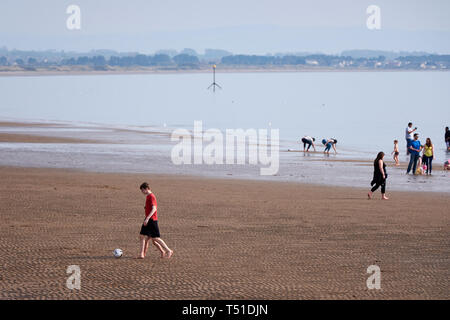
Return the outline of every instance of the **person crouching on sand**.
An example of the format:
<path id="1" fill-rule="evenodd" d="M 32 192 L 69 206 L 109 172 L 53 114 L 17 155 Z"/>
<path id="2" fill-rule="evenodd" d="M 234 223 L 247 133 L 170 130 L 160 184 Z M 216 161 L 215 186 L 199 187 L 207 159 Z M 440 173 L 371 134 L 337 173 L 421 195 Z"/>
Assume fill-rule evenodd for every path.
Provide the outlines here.
<path id="1" fill-rule="evenodd" d="M 314 151 L 316 151 L 315 144 L 314 146 L 315 138 L 308 136 L 304 136 L 301 140 L 303 143 L 304 148 L 303 151 L 306 152 L 304 151 L 308 152 L 311 146 L 313 147 Z M 305 151 L 306 145 L 308 145 L 307 149 Z"/>
<path id="2" fill-rule="evenodd" d="M 328 155 L 331 148 L 332 146 L 336 155 L 337 153 L 336 146 L 337 140 L 333 138 L 331 138 L 327 140 L 323 139 L 322 142 L 325 146 L 324 153 Z"/>
<path id="3" fill-rule="evenodd" d="M 374 161 L 374 171 L 373 178 L 371 182 L 372 189 L 370 190 L 368 194 L 368 198 L 371 199 L 374 191 L 375 192 L 381 185 L 381 189 L 382 199 L 386 200 L 390 199 L 385 195 L 386 182 L 387 174 L 386 170 L 386 166 L 383 160 L 384 156 L 384 152 L 379 152 L 375 160 Z"/>
<path id="4" fill-rule="evenodd" d="M 448 160 L 444 162 L 444 170 L 450 170 L 450 159 L 448 159 Z"/>
<path id="5" fill-rule="evenodd" d="M 145 218 L 140 232 L 141 250 L 140 256 L 137 258 L 144 259 L 148 249 L 150 238 L 152 242 L 161 253 L 161 258 L 170 258 L 173 254 L 173 252 L 160 237 L 157 218 L 157 204 L 155 196 L 150 189 L 149 184 L 145 182 L 141 184 L 140 189 L 143 194 L 146 195 L 145 210 Z"/>
<path id="6" fill-rule="evenodd" d="M 392 153 L 390 154 L 393 154 L 393 158 L 395 162 L 395 165 L 398 166 L 399 164 L 399 155 L 398 140 L 394 140 L 394 149 Z"/>

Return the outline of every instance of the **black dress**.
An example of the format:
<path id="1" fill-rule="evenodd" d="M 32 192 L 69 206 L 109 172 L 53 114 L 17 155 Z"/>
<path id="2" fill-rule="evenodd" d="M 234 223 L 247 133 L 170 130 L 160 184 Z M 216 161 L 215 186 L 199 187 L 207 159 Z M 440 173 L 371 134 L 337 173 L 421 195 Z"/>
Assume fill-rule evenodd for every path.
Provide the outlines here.
<path id="1" fill-rule="evenodd" d="M 376 184 L 380 185 L 384 183 L 386 177 L 387 179 L 386 165 L 383 160 L 383 168 L 385 175 L 385 179 L 384 177 L 383 179 L 383 175 L 379 167 L 378 161 L 376 159 L 374 162 L 374 170 L 373 179 L 371 183 L 371 187 L 372 186 Z"/>

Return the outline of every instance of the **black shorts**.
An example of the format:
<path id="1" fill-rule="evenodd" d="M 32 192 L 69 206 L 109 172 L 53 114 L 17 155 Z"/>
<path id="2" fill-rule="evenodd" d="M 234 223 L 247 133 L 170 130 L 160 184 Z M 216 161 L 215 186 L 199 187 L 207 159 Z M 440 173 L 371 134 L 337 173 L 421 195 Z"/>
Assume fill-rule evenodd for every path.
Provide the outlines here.
<path id="1" fill-rule="evenodd" d="M 312 145 L 312 141 L 305 138 L 301 138 L 303 139 L 301 141 L 305 144 L 307 144 Z"/>
<path id="2" fill-rule="evenodd" d="M 146 226 L 142 225 L 141 229 L 140 234 L 143 235 L 153 238 L 159 238 L 160 236 L 160 234 L 158 226 L 158 222 L 159 221 L 149 220 Z"/>

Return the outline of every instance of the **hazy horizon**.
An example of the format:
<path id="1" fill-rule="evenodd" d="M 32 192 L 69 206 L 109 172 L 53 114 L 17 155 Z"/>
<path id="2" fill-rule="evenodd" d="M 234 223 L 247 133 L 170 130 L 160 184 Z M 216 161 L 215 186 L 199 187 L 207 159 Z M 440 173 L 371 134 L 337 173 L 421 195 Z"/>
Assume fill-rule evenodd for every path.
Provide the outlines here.
<path id="1" fill-rule="evenodd" d="M 350 0 L 334 1 L 330 0 L 308 1 L 282 0 L 278 1 L 256 0 L 239 1 L 231 0 L 222 3 L 200 0 L 189 2 L 175 0 L 162 2 L 138 0 L 127 1 L 107 0 L 92 1 L 84 0 L 71 1 L 45 0 L 30 2 L 23 0 L 5 0 L 0 3 L 0 46 L 21 50 L 59 50 L 83 52 L 92 50 L 107 49 L 123 52 L 151 53 L 161 49 L 181 50 L 188 47 L 202 53 L 206 48 L 216 48 L 230 51 L 236 54 L 261 54 L 283 52 L 322 52 L 328 54 L 337 54 L 345 50 L 425 51 L 442 54 L 450 53 L 450 2 L 443 0 L 426 1 Z M 67 30 L 66 21 L 69 16 L 66 12 L 67 6 L 77 4 L 81 10 L 81 30 Z M 369 5 L 378 5 L 381 10 L 381 30 L 369 30 L 366 25 L 367 15 L 366 10 Z"/>

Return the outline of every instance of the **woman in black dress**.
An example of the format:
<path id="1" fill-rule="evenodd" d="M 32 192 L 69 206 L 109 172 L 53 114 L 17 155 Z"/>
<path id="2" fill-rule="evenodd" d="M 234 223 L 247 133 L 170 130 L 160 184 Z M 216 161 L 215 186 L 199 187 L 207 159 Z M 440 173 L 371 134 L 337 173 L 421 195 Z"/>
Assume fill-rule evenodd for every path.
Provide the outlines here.
<path id="1" fill-rule="evenodd" d="M 374 161 L 374 172 L 373 179 L 371 182 L 372 189 L 370 190 L 368 194 L 368 198 L 371 199 L 372 197 L 373 192 L 375 191 L 381 186 L 382 199 L 384 200 L 388 200 L 389 199 L 385 194 L 386 181 L 387 175 L 386 170 L 386 166 L 383 160 L 384 156 L 384 152 L 379 152 L 375 160 Z"/>

